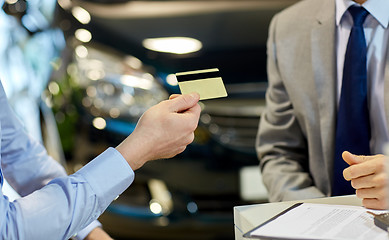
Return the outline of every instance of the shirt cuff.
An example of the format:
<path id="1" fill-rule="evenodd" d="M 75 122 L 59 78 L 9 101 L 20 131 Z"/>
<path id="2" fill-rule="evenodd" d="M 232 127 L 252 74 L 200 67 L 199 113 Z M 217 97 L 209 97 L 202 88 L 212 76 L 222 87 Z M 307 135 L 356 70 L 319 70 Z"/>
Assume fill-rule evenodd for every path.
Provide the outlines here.
<path id="1" fill-rule="evenodd" d="M 105 151 L 94 159 L 77 172 L 83 176 L 91 186 L 99 201 L 99 209 L 102 213 L 105 209 L 105 208 L 125 190 L 127 189 L 134 179 L 134 173 L 130 166 L 121 154 L 114 148 L 110 147 Z M 95 219 L 97 219 L 99 215 L 95 215 Z"/>
<path id="2" fill-rule="evenodd" d="M 97 227 L 101 227 L 103 225 L 98 221 L 96 220 L 91 223 L 85 228 L 78 232 L 73 238 L 76 240 L 81 240 L 85 239 L 88 234 L 94 229 Z"/>

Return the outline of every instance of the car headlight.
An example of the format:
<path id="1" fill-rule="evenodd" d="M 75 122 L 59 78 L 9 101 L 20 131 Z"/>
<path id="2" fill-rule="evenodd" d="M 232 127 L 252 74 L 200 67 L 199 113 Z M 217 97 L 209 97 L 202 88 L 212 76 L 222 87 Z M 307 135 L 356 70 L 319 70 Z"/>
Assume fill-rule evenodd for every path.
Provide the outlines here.
<path id="1" fill-rule="evenodd" d="M 162 86 L 153 72 L 153 69 L 144 65 L 140 60 L 132 56 L 125 56 L 103 46 L 89 44 L 91 45 L 80 45 L 75 48 L 74 61 L 68 66 L 68 72 L 73 80 L 84 92 L 82 99 L 82 104 L 94 117 L 115 118 L 122 118 L 128 121 L 136 121 L 147 109 L 163 100 L 167 99 L 168 93 Z"/>

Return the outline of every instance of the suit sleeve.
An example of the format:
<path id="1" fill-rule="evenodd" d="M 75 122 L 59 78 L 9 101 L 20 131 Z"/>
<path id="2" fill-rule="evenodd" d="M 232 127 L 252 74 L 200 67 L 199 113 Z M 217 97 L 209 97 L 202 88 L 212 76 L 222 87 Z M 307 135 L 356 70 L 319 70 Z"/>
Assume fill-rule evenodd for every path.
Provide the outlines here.
<path id="1" fill-rule="evenodd" d="M 279 15 L 276 15 L 272 20 L 269 31 L 269 36 L 267 44 L 267 53 L 268 57 L 267 64 L 268 78 L 269 86 L 266 95 L 266 108 L 261 117 L 257 138 L 256 148 L 260 161 L 260 165 L 264 183 L 268 190 L 270 202 L 322 197 L 325 195 L 315 187 L 308 170 L 308 163 L 307 142 L 296 117 L 294 113 L 293 103 L 289 96 L 283 81 L 282 69 L 279 69 L 279 58 L 277 51 L 277 25 Z"/>

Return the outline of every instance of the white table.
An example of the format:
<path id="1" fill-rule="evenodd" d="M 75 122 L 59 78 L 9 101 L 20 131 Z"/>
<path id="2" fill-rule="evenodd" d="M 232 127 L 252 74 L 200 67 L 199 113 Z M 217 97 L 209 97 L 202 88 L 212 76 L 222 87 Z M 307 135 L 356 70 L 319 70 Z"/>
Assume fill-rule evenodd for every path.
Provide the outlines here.
<path id="1" fill-rule="evenodd" d="M 247 232 L 279 213 L 296 203 L 300 202 L 315 203 L 320 203 L 342 205 L 348 205 L 361 206 L 362 204 L 361 199 L 359 199 L 354 195 L 349 195 L 347 196 L 333 197 L 304 200 L 283 202 L 271 203 L 259 204 L 247 205 L 234 207 L 234 222 L 235 240 L 241 240 L 248 239 L 241 236 Z"/>

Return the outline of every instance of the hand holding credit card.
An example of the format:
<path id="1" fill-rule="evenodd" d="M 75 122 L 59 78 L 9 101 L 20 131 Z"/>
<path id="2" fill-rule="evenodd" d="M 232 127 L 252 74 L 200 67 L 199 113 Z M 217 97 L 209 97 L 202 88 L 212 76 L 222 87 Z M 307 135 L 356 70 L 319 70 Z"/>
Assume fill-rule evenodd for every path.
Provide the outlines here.
<path id="1" fill-rule="evenodd" d="M 215 98 L 226 97 L 227 93 L 221 77 L 218 68 L 214 68 L 212 69 L 200 70 L 196 71 L 192 71 L 176 73 L 178 84 L 182 94 L 186 94 L 194 92 L 198 92 L 200 96 L 200 100 L 212 99 Z"/>

